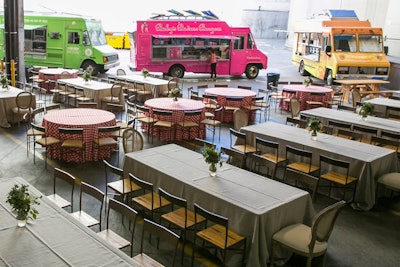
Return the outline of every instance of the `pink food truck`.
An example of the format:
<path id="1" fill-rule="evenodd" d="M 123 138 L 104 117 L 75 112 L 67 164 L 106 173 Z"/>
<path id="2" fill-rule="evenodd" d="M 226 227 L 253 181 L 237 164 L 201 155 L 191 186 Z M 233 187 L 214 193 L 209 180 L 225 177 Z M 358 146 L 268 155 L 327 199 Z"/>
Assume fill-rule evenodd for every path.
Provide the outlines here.
<path id="1" fill-rule="evenodd" d="M 217 75 L 242 75 L 244 72 L 248 79 L 253 79 L 257 77 L 260 69 L 267 69 L 267 57 L 262 51 L 258 50 L 250 29 L 247 27 L 231 27 L 225 22 L 218 19 L 191 19 L 179 17 L 174 19 L 164 18 L 153 19 L 142 21 L 137 21 L 137 29 L 134 38 L 131 38 L 131 66 L 136 66 L 136 70 L 139 71 L 144 68 L 156 72 L 161 72 L 165 75 L 182 78 L 185 72 L 202 73 L 210 73 L 210 64 L 209 59 L 210 49 L 214 50 L 218 58 L 217 69 Z"/>

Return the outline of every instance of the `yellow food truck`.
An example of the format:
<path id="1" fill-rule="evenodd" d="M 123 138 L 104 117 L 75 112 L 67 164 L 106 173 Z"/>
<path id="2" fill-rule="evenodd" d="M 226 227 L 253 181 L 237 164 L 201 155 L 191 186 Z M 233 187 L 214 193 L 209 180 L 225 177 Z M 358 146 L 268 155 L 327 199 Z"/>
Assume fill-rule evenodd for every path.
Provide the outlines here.
<path id="1" fill-rule="evenodd" d="M 326 81 L 326 85 L 332 85 L 334 79 L 378 79 L 387 80 L 390 72 L 390 63 L 386 57 L 387 49 L 384 45 L 384 40 L 382 28 L 371 27 L 370 21 L 360 21 L 353 10 L 329 10 L 329 19 L 315 19 L 297 22 L 295 31 L 292 57 L 292 61 L 297 67 L 302 76 L 310 75 Z"/>

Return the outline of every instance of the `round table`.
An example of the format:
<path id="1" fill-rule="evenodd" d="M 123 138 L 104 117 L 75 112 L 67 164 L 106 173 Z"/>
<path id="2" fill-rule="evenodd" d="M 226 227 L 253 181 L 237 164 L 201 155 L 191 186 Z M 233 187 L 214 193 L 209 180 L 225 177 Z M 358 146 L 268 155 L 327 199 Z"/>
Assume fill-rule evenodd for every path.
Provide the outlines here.
<path id="1" fill-rule="evenodd" d="M 225 107 L 226 106 L 249 106 L 252 102 L 252 98 L 256 96 L 256 92 L 250 90 L 237 88 L 220 88 L 217 87 L 213 88 L 209 88 L 205 90 L 204 94 L 213 95 L 218 97 L 217 99 L 218 105 Z M 233 112 L 224 112 L 223 118 L 223 122 L 233 122 Z M 232 101 L 227 101 L 227 97 L 242 98 L 242 102 Z M 246 109 L 246 113 L 248 112 Z"/>
<path id="2" fill-rule="evenodd" d="M 332 96 L 332 89 L 327 87 L 310 85 L 311 86 L 301 85 L 285 85 L 282 89 L 282 95 L 287 98 L 295 97 L 299 99 L 301 103 L 301 110 L 307 110 L 307 105 L 306 101 L 318 101 L 322 102 L 326 101 L 330 101 Z M 280 105 L 282 109 L 289 110 L 290 106 L 288 102 L 281 101 Z"/>
<path id="3" fill-rule="evenodd" d="M 95 137 L 97 139 L 97 128 L 103 126 L 111 126 L 116 125 L 116 119 L 114 114 L 107 111 L 96 109 L 74 108 L 72 109 L 64 109 L 48 112 L 43 119 L 43 124 L 47 131 L 47 135 L 60 138 L 58 131 L 59 128 L 83 128 L 84 141 L 86 145 L 85 150 L 85 161 L 98 161 L 97 154 L 92 151 L 92 143 Z M 81 160 L 79 155 L 71 154 L 68 158 L 64 158 L 65 161 L 79 162 Z M 61 159 L 60 150 L 61 149 L 57 148 L 51 150 L 51 157 L 58 159 Z M 102 158 L 109 156 L 105 150 L 100 154 Z"/>
<path id="4" fill-rule="evenodd" d="M 55 81 L 61 78 L 61 74 L 64 72 L 68 72 L 71 75 L 70 78 L 74 78 L 78 77 L 78 70 L 74 69 L 54 68 L 42 68 L 44 69 L 40 69 L 38 74 L 40 80 L 44 80 L 40 84 L 41 88 L 46 88 L 47 90 L 48 91 L 54 88 L 54 84 L 53 83 L 49 83 L 46 81 L 51 80 Z"/>
<path id="5" fill-rule="evenodd" d="M 153 98 L 145 101 L 144 105 L 150 109 L 150 116 L 153 116 L 152 111 L 153 109 L 161 110 L 172 111 L 172 119 L 174 123 L 178 122 L 183 121 L 184 117 L 184 112 L 189 111 L 202 110 L 201 120 L 205 118 L 205 105 L 203 102 L 195 100 L 182 98 L 178 98 L 178 102 L 174 104 L 173 98 Z M 193 139 L 197 137 L 201 138 L 205 138 L 205 129 L 203 125 L 200 129 L 200 136 L 194 135 L 196 134 L 192 132 L 189 139 Z M 169 137 L 169 133 L 165 132 L 161 132 L 160 139 L 164 141 L 171 141 Z M 175 140 L 182 140 L 183 136 L 182 131 L 176 129 Z M 155 134 L 152 130 L 150 134 Z"/>

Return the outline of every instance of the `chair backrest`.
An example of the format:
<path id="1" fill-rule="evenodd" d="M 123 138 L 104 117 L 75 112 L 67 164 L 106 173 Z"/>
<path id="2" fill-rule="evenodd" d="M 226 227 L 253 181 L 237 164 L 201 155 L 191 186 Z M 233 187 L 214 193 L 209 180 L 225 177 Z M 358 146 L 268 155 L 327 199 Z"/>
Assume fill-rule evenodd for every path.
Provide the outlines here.
<path id="1" fill-rule="evenodd" d="M 238 131 L 232 128 L 229 128 L 230 134 L 230 146 L 232 147 L 234 143 L 238 144 L 242 144 L 245 145 L 246 143 L 246 134 Z"/>
<path id="2" fill-rule="evenodd" d="M 306 185 L 306 189 L 310 188 L 312 201 L 314 202 L 316 197 L 317 191 L 318 182 L 318 178 L 312 175 L 302 172 L 292 169 L 287 169 L 287 176 L 296 181 L 296 187 L 304 188 L 305 187 L 301 185 Z"/>
<path id="3" fill-rule="evenodd" d="M 177 251 L 179 242 L 180 240 L 180 236 L 175 233 L 167 228 L 153 221 L 149 220 L 145 218 L 143 222 L 142 233 L 141 240 L 140 253 L 143 253 L 144 244 L 143 244 L 145 232 L 150 233 L 151 236 L 155 236 L 157 237 L 159 241 L 165 241 L 171 245 L 173 246 L 172 262 L 165 266 L 174 266 Z"/>
<path id="4" fill-rule="evenodd" d="M 248 86 L 238 85 L 237 88 L 242 89 L 251 90 L 252 89 L 251 86 Z"/>
<path id="5" fill-rule="evenodd" d="M 190 99 L 199 101 L 203 101 L 204 100 L 203 97 L 196 95 L 192 95 L 194 94 L 190 95 Z"/>
<path id="6" fill-rule="evenodd" d="M 216 145 L 213 143 L 209 141 L 203 139 L 197 138 L 195 138 L 194 141 L 194 150 L 200 152 L 202 152 L 205 146 L 216 148 Z"/>
<path id="7" fill-rule="evenodd" d="M 152 183 L 142 180 L 138 178 L 134 175 L 131 173 L 129 173 L 129 176 L 132 182 L 133 182 L 138 186 L 140 187 L 143 192 L 143 193 L 150 192 L 151 194 L 151 205 L 152 205 L 151 209 L 153 210 L 154 202 L 154 187 Z"/>
<path id="8" fill-rule="evenodd" d="M 246 112 L 241 109 L 235 109 L 233 113 L 233 123 L 234 129 L 238 131 L 243 127 L 248 125 L 248 119 L 249 121 L 248 115 Z"/>
<path id="9" fill-rule="evenodd" d="M 208 88 L 208 85 L 206 84 L 204 85 L 198 85 L 197 87 L 198 91 L 200 89 L 204 89 Z"/>
<path id="10" fill-rule="evenodd" d="M 226 147 L 223 147 L 222 145 L 221 150 L 222 153 L 227 155 L 228 156 L 226 162 L 230 164 L 238 167 L 241 168 L 245 165 L 244 164 L 246 156 L 243 152 Z"/>
<path id="11" fill-rule="evenodd" d="M 113 126 L 102 126 L 98 127 L 98 138 L 100 138 L 104 136 L 104 134 L 115 132 L 120 130 L 120 126 L 119 125 L 115 125 Z"/>
<path id="12" fill-rule="evenodd" d="M 349 111 L 356 112 L 356 107 L 344 105 L 345 104 L 339 104 L 338 106 L 338 110 L 344 110 Z"/>
<path id="13" fill-rule="evenodd" d="M 294 97 L 293 96 L 290 100 L 290 109 L 292 118 L 294 117 L 298 117 L 300 113 L 301 109 L 301 103 L 299 99 Z"/>
<path id="14" fill-rule="evenodd" d="M 144 139 L 142 133 L 133 128 L 128 128 L 123 131 L 122 139 L 123 137 L 123 147 L 124 153 L 130 153 L 128 152 L 138 151 L 143 149 L 144 142 L 143 139 Z"/>
<path id="15" fill-rule="evenodd" d="M 301 128 L 306 128 L 308 123 L 306 120 L 296 118 L 288 117 L 286 119 L 286 125 L 290 125 L 295 126 Z"/>
<path id="16" fill-rule="evenodd" d="M 82 136 L 83 134 L 83 128 L 60 128 L 58 129 L 60 134 L 67 135 L 73 135 L 78 136 L 78 135 Z M 84 138 L 82 137 L 81 137 L 82 139 Z"/>
<path id="17" fill-rule="evenodd" d="M 169 121 L 171 124 L 172 126 L 173 122 L 172 119 L 173 113 L 172 111 L 164 110 L 160 110 L 154 109 L 153 111 L 153 115 L 156 119 L 164 121 Z"/>
<path id="18" fill-rule="evenodd" d="M 123 86 L 122 84 L 118 83 L 114 83 L 111 88 L 111 94 L 112 98 L 119 98 L 121 95 L 122 90 Z"/>
<path id="19" fill-rule="evenodd" d="M 202 110 L 193 110 L 189 111 L 184 111 L 184 123 L 188 121 L 196 122 L 199 123 L 201 119 L 201 116 L 203 112 Z"/>
<path id="20" fill-rule="evenodd" d="M 95 102 L 78 102 L 78 108 L 90 108 L 97 109 L 97 103 Z"/>
<path id="21" fill-rule="evenodd" d="M 75 185 L 76 178 L 73 175 L 66 171 L 62 170 L 58 168 L 54 168 L 53 183 L 53 194 L 56 194 L 56 181 L 59 179 L 70 185 L 71 185 L 70 197 L 71 203 L 71 211 L 73 211 L 73 197 Z"/>
<path id="22" fill-rule="evenodd" d="M 45 111 L 46 109 L 46 113 L 49 111 L 53 110 L 57 110 L 61 109 L 61 105 L 58 103 L 59 104 L 54 104 L 46 106 Z"/>
<path id="23" fill-rule="evenodd" d="M 316 241 L 321 242 L 327 242 L 330 236 L 334 226 L 335 222 L 340 211 L 342 210 L 346 203 L 344 200 L 342 200 L 325 208 L 319 212 L 314 218 L 311 227 L 311 231 L 312 235 L 311 240 L 309 247 L 310 251 L 313 251 Z"/>
<path id="24" fill-rule="evenodd" d="M 348 139 L 362 141 L 359 139 L 362 139 L 363 135 L 360 133 L 354 132 L 350 130 L 342 129 L 338 129 L 336 134 L 335 134 L 336 136 Z"/>
<path id="25" fill-rule="evenodd" d="M 357 89 L 353 89 L 351 93 L 352 97 L 352 103 L 353 107 L 357 107 L 361 101 L 361 94 L 359 90 Z"/>
<path id="26" fill-rule="evenodd" d="M 333 126 L 335 131 L 337 132 L 340 128 L 342 129 L 351 130 L 352 125 L 348 123 L 344 123 L 336 121 L 330 120 L 328 120 L 328 126 Z"/>
<path id="27" fill-rule="evenodd" d="M 384 137 L 398 141 L 400 141 L 400 134 L 398 134 L 384 130 L 381 130 L 381 137 Z"/>
<path id="28" fill-rule="evenodd" d="M 71 78 L 72 76 L 72 74 L 67 71 L 63 71 L 60 75 L 60 79 L 62 79 Z"/>
<path id="29" fill-rule="evenodd" d="M 171 207 L 173 210 L 177 208 L 184 208 L 185 228 L 184 226 L 185 230 L 187 226 L 187 200 L 171 194 L 162 188 L 159 188 L 158 191 L 160 199 L 160 203 L 161 203 L 163 198 L 170 202 L 171 203 Z"/>
<path id="30" fill-rule="evenodd" d="M 226 84 L 215 84 L 214 87 L 219 87 L 226 88 L 229 86 Z"/>
<path id="31" fill-rule="evenodd" d="M 16 104 L 19 109 L 27 109 L 32 107 L 33 100 L 33 96 L 32 93 L 24 91 L 19 93 L 18 94 L 16 98 Z"/>
<path id="32" fill-rule="evenodd" d="M 400 152 L 399 150 L 400 146 L 400 141 L 386 138 L 384 137 L 371 136 L 371 143 L 372 145 L 381 146 Z"/>
<path id="33" fill-rule="evenodd" d="M 118 76 L 122 75 L 126 75 L 126 73 L 124 69 L 117 69 L 116 74 Z"/>

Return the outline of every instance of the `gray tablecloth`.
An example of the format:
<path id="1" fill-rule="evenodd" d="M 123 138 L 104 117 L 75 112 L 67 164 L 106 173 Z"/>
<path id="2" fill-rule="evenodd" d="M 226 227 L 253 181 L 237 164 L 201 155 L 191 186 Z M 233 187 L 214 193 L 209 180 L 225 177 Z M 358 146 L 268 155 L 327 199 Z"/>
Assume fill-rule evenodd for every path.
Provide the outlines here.
<path id="1" fill-rule="evenodd" d="M 269 256 L 272 235 L 281 228 L 290 224 L 301 222 L 310 223 L 314 214 L 314 211 L 310 196 L 307 192 L 227 164 L 218 169 L 217 177 L 210 177 L 207 166 L 201 154 L 176 145 L 172 144 L 126 154 L 123 167 L 126 174 L 131 173 L 142 179 L 154 183 L 155 188 L 161 187 L 173 194 L 187 199 L 189 207 L 193 207 L 193 203 L 197 203 L 205 208 L 229 218 L 230 228 L 247 237 L 248 246 L 247 259 L 247 266 L 266 266 Z M 229 262 L 228 266 L 235 266 L 236 262 Z"/>
<path id="2" fill-rule="evenodd" d="M 364 210 L 368 210 L 372 208 L 375 202 L 375 196 L 376 180 L 383 174 L 400 170 L 399 161 L 398 162 L 396 151 L 355 141 L 320 133 L 318 133 L 318 141 L 311 140 L 310 134 L 307 130 L 286 125 L 270 122 L 243 127 L 241 131 L 247 134 L 247 141 L 251 144 L 255 144 L 255 137 L 260 137 L 265 139 L 279 142 L 280 155 L 285 156 L 285 146 L 289 145 L 308 150 L 313 152 L 313 163 L 319 165 L 319 154 L 350 161 L 350 175 L 354 176 L 358 178 L 355 200 L 356 207 Z"/>
<path id="3" fill-rule="evenodd" d="M 139 266 L 125 253 L 114 248 L 98 237 L 96 235 L 94 231 L 82 225 L 70 216 L 66 211 L 62 210 L 49 201 L 45 196 L 40 199 L 41 204 L 37 206 L 39 213 L 37 220 L 29 221 L 26 227 L 22 228 L 17 228 L 17 222 L 14 216 L 10 211 L 11 207 L 5 202 L 8 192 L 14 184 L 29 184 L 23 179 L 18 177 L 16 178 L 0 178 L 0 266 L 116 266 Z M 42 195 L 40 192 L 30 185 L 28 189 L 36 196 Z"/>
<path id="4" fill-rule="evenodd" d="M 304 111 L 301 111 L 301 114 L 308 116 L 317 117 L 324 121 L 331 120 L 348 123 L 353 125 L 366 126 L 364 127 L 374 128 L 378 129 L 378 135 L 380 132 L 380 130 L 384 130 L 400 134 L 400 122 L 398 121 L 390 120 L 383 118 L 371 116 L 368 116 L 367 121 L 362 120 L 361 116 L 355 113 L 346 111 L 337 110 L 326 108 L 321 107 Z"/>

